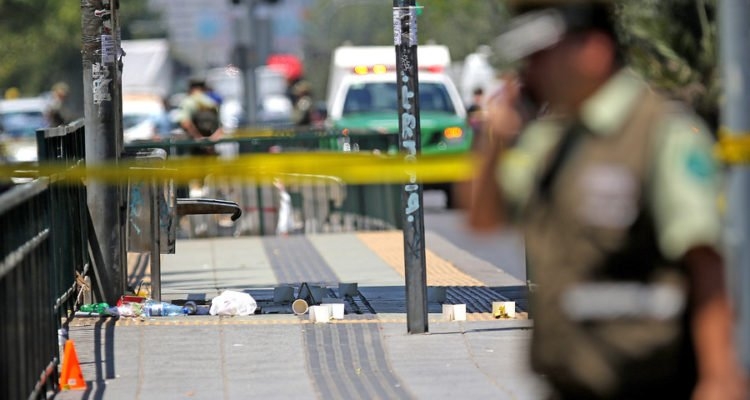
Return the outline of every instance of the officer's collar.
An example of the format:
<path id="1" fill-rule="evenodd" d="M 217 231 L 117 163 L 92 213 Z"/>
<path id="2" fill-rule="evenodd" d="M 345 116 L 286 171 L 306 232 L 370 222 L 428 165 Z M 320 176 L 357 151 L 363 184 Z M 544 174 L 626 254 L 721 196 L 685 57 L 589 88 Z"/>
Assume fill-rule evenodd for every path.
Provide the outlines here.
<path id="1" fill-rule="evenodd" d="M 646 83 L 632 70 L 625 68 L 618 72 L 581 106 L 580 120 L 592 132 L 598 135 L 610 135 L 618 131 L 630 116 L 630 112 L 635 106 L 642 92 L 647 89 Z"/>

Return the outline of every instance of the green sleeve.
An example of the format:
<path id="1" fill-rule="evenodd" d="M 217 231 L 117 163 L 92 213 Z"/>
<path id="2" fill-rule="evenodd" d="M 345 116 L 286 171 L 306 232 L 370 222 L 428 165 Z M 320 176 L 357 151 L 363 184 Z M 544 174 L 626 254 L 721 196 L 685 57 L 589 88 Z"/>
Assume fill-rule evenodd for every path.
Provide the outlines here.
<path id="1" fill-rule="evenodd" d="M 658 125 L 650 188 L 649 202 L 654 216 L 660 249 L 669 260 L 678 260 L 691 248 L 701 245 L 719 246 L 721 231 L 721 224 L 718 206 L 718 197 L 721 180 L 718 164 L 712 155 L 713 140 L 702 122 L 696 118 L 675 115 L 666 119 Z"/>
<path id="2" fill-rule="evenodd" d="M 553 121 L 537 121 L 526 129 L 522 133 L 516 146 L 506 151 L 498 165 L 496 176 L 502 190 L 504 198 L 512 210 L 520 210 L 528 201 L 532 193 L 536 179 L 542 164 L 553 145 L 559 140 L 559 125 Z"/>

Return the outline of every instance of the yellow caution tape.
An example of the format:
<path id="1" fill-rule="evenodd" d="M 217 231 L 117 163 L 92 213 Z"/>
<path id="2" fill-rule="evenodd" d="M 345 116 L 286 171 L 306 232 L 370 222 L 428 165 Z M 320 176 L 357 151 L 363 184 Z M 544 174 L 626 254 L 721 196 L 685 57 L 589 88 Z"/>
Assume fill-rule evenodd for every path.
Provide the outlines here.
<path id="1" fill-rule="evenodd" d="M 750 164 L 750 133 L 734 133 L 725 127 L 719 129 L 719 140 L 714 149 L 715 156 L 724 163 L 732 165 L 743 164 Z"/>
<path id="2" fill-rule="evenodd" d="M 317 177 L 335 178 L 349 184 L 405 183 L 415 174 L 419 183 L 428 183 L 462 181 L 470 179 L 475 169 L 475 163 L 469 154 L 442 156 L 433 155 L 420 157 L 414 161 L 406 161 L 403 154 L 387 156 L 364 153 L 288 153 L 272 154 L 264 153 L 243 155 L 230 159 L 202 157 L 173 158 L 148 164 L 142 160 L 120 160 L 118 164 L 108 163 L 75 167 L 52 163 L 46 163 L 36 166 L 0 165 L 0 178 L 18 177 L 55 176 L 55 180 L 79 181 L 87 179 L 111 183 L 124 182 L 128 179 L 141 180 L 153 179 L 162 180 L 170 179 L 178 183 L 185 183 L 211 175 L 217 178 L 244 181 L 268 181 L 277 178 L 287 181 L 308 181 Z"/>

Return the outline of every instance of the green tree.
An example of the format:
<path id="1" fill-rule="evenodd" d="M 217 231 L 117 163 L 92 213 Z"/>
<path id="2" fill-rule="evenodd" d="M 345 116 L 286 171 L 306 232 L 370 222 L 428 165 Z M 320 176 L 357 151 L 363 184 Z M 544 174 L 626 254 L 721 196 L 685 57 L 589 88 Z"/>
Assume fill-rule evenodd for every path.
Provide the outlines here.
<path id="1" fill-rule="evenodd" d="M 166 25 L 162 22 L 160 13 L 150 8 L 148 4 L 148 0 L 130 0 L 121 2 L 120 14 L 121 36 L 122 40 L 157 38 L 167 37 Z"/>
<path id="2" fill-rule="evenodd" d="M 0 35 L 3 39 L 3 44 L 0 48 L 0 88 L 17 87 L 23 95 L 34 95 L 48 89 L 51 84 L 58 80 L 70 80 L 72 70 L 80 70 L 80 0 L 2 0 L 0 4 Z"/>
<path id="3" fill-rule="evenodd" d="M 684 101 L 692 106 L 715 128 L 718 123 L 718 101 L 721 89 L 717 59 L 718 40 L 716 19 L 717 9 L 717 0 L 639 0 L 621 3 L 618 12 L 620 34 L 628 61 L 651 82 L 672 96 Z"/>
<path id="4" fill-rule="evenodd" d="M 82 98 L 81 15 L 81 0 L 0 0 L 0 35 L 2 42 L 0 49 L 0 91 L 12 87 L 18 88 L 22 96 L 32 96 L 47 91 L 55 81 L 67 81 L 72 89 L 72 96 L 76 101 Z M 130 27 L 137 21 L 155 19 L 159 16 L 148 11 L 147 0 L 130 0 L 122 3 L 120 20 L 124 37 L 136 36 Z"/>
<path id="5" fill-rule="evenodd" d="M 478 45 L 488 44 L 502 32 L 508 17 L 503 1 L 499 0 L 480 1 L 462 0 L 443 1 L 439 0 L 418 0 L 419 5 L 424 7 L 423 12 L 418 21 L 420 42 L 434 42 L 446 45 L 451 49 L 452 57 L 456 60 L 463 59 L 467 55 L 477 50 Z"/>

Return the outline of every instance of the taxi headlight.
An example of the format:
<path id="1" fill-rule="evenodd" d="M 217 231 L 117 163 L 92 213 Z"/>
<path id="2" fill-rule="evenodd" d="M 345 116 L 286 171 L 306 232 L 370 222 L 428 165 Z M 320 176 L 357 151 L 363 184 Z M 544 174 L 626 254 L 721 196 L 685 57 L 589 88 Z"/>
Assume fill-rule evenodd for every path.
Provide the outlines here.
<path id="1" fill-rule="evenodd" d="M 444 129 L 443 134 L 446 139 L 459 139 L 463 136 L 463 132 L 464 133 L 462 128 L 457 126 L 451 126 L 453 127 L 448 127 Z"/>

